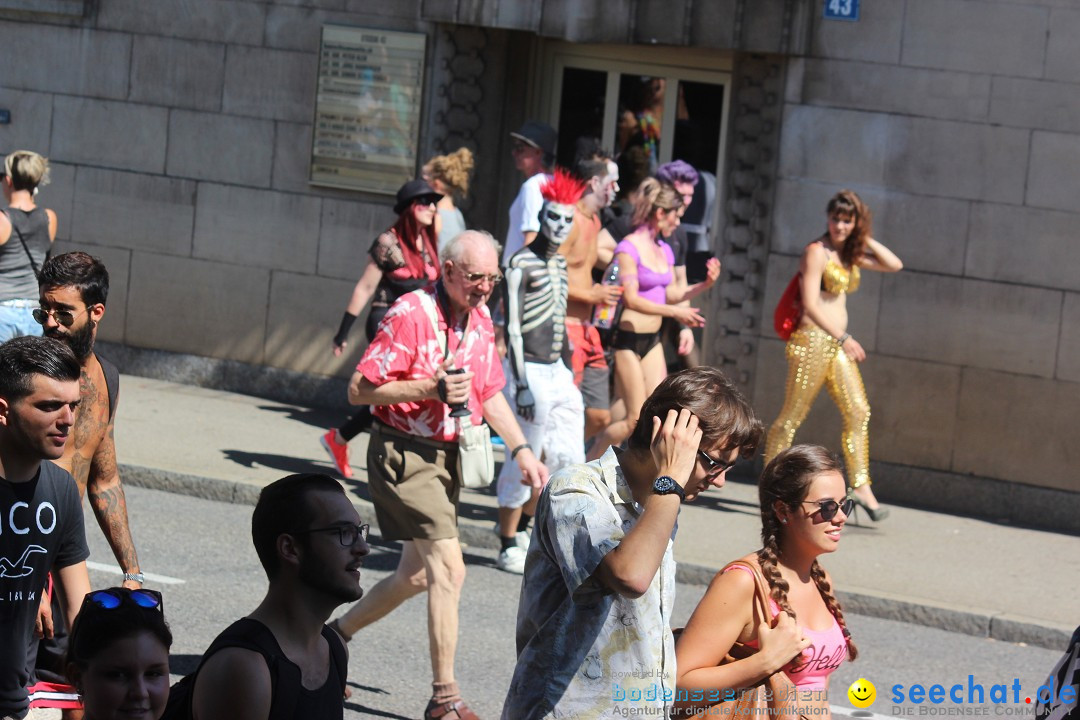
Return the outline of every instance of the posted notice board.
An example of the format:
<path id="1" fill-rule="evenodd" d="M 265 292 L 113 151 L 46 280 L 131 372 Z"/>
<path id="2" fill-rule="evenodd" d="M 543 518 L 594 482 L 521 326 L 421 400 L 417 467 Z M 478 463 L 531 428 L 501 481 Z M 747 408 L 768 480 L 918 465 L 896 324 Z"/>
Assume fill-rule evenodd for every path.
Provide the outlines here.
<path id="1" fill-rule="evenodd" d="M 310 173 L 311 184 L 391 194 L 414 175 L 417 162 L 426 38 L 424 34 L 339 26 L 324 26 L 321 44 Z"/>

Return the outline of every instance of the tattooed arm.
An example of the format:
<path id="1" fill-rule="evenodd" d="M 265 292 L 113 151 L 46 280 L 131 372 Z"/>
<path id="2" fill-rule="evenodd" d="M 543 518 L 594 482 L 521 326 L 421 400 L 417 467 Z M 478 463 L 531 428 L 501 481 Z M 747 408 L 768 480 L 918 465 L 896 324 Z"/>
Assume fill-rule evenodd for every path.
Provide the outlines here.
<path id="1" fill-rule="evenodd" d="M 105 435 L 95 452 L 90 467 L 87 488 L 90 503 L 100 527 L 110 545 L 118 563 L 125 573 L 136 573 L 140 571 L 136 552 L 130 532 L 125 496 L 116 461 L 113 422 L 110 421 Z M 127 579 L 122 585 L 129 588 L 138 588 L 139 584 Z"/>

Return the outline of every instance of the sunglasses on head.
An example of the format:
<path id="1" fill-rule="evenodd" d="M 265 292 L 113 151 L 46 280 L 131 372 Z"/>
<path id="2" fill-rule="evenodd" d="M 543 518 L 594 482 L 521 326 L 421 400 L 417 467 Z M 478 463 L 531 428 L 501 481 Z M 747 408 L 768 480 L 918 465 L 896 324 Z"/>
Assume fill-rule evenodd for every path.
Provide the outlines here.
<path id="1" fill-rule="evenodd" d="M 807 504 L 816 505 L 823 521 L 831 521 L 836 515 L 839 510 L 843 510 L 845 516 L 850 515 L 854 507 L 855 500 L 849 497 L 839 502 L 832 499 L 828 499 L 816 501 L 803 501 L 803 504 Z"/>
<path id="2" fill-rule="evenodd" d="M 110 588 L 89 593 L 85 596 L 83 606 L 84 608 L 91 605 L 104 610 L 113 610 L 126 603 L 132 604 L 145 609 L 157 609 L 163 612 L 163 601 L 161 593 L 155 590 L 143 589 L 130 590 L 126 588 Z"/>
<path id="3" fill-rule="evenodd" d="M 41 325 L 44 326 L 51 315 L 59 325 L 69 329 L 72 326 L 76 318 L 89 310 L 89 306 L 83 310 L 77 313 L 69 310 L 46 310 L 40 307 L 32 310 L 32 315 L 35 321 Z"/>

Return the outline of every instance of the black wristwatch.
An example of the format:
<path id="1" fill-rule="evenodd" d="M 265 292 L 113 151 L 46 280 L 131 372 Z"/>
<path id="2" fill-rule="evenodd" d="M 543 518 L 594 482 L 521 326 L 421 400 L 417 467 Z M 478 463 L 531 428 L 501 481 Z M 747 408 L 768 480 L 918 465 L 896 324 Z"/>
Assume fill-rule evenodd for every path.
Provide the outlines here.
<path id="1" fill-rule="evenodd" d="M 677 494 L 681 499 L 685 499 L 685 492 L 682 486 L 669 476 L 665 476 L 657 477 L 653 484 L 653 492 L 660 495 L 673 494 Z"/>

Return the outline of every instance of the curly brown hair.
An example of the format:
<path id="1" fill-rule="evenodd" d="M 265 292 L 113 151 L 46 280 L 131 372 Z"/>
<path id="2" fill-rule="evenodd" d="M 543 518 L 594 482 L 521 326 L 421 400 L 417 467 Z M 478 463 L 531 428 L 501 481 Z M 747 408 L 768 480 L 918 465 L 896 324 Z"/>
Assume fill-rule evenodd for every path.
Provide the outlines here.
<path id="1" fill-rule="evenodd" d="M 758 551 L 757 556 L 762 573 L 769 585 L 772 598 L 780 608 L 796 618 L 787 598 L 789 586 L 777 567 L 783 526 L 773 508 L 777 500 L 793 509 L 805 500 L 813 478 L 825 472 L 842 472 L 841 463 L 835 455 L 821 446 L 804 444 L 791 447 L 775 456 L 765 469 L 759 483 L 759 500 L 762 525 L 762 549 Z M 845 637 L 849 659 L 856 660 L 858 652 L 847 627 L 841 606 L 835 597 L 822 567 L 815 558 L 809 573 L 828 609 L 835 618 Z"/>
<path id="2" fill-rule="evenodd" d="M 831 198 L 827 206 L 827 216 L 831 217 L 835 215 L 853 219 L 855 224 L 839 253 L 844 266 L 850 268 L 859 262 L 866 253 L 867 244 L 871 235 L 872 215 L 870 210 L 853 190 L 843 189 Z"/>
<path id="3" fill-rule="evenodd" d="M 449 191 L 460 199 L 464 199 L 467 195 L 471 173 L 474 167 L 474 160 L 473 153 L 465 146 L 452 153 L 434 157 L 423 166 L 423 174 L 444 183 Z"/>

